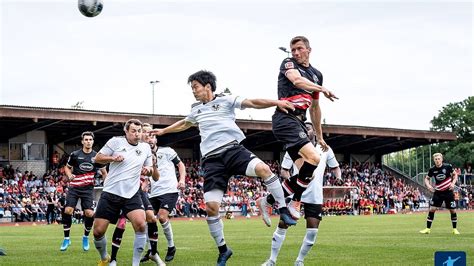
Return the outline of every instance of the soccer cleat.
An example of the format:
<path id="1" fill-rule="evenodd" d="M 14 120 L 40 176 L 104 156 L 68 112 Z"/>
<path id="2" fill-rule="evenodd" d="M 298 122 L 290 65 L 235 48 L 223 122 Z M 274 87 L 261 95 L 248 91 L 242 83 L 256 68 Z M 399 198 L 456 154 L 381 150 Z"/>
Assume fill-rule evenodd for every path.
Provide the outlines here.
<path id="1" fill-rule="evenodd" d="M 110 256 L 108 254 L 104 260 L 100 259 L 98 262 L 98 266 L 107 266 L 109 264 L 110 260 Z"/>
<path id="2" fill-rule="evenodd" d="M 304 265 L 303 261 L 297 260 L 296 262 L 295 260 L 294 266 L 304 266 Z"/>
<path id="3" fill-rule="evenodd" d="M 66 251 L 67 249 L 70 245 L 71 244 L 70 239 L 64 239 L 61 245 L 60 250 L 61 251 Z"/>
<path id="4" fill-rule="evenodd" d="M 1 248 L 0 249 L 0 256 L 6 256 L 7 255 L 5 251 Z"/>
<path id="5" fill-rule="evenodd" d="M 226 249 L 228 250 L 224 252 L 219 254 L 217 261 L 217 266 L 224 266 L 226 265 L 226 261 L 231 257 L 233 253 L 231 249 L 229 248 Z"/>
<path id="6" fill-rule="evenodd" d="M 289 226 L 296 225 L 297 222 L 291 216 L 287 208 L 285 207 L 279 209 L 280 213 L 280 220 L 284 222 L 285 224 Z"/>
<path id="7" fill-rule="evenodd" d="M 173 260 L 176 252 L 176 248 L 174 246 L 172 247 L 168 247 L 167 253 L 165 259 L 166 262 L 169 262 Z"/>
<path id="8" fill-rule="evenodd" d="M 298 201 L 291 200 L 288 205 L 288 210 L 291 216 L 296 220 L 300 219 L 301 215 L 301 203 Z"/>
<path id="9" fill-rule="evenodd" d="M 269 259 L 262 264 L 260 265 L 263 266 L 276 266 L 276 262 L 270 259 Z"/>
<path id="10" fill-rule="evenodd" d="M 431 230 L 430 228 L 426 228 L 420 231 L 419 232 L 419 233 L 424 234 L 430 234 Z"/>
<path id="11" fill-rule="evenodd" d="M 116 260 L 112 260 L 111 262 L 110 260 L 109 266 L 116 266 L 117 264 Z"/>
<path id="12" fill-rule="evenodd" d="M 266 202 L 266 198 L 264 197 L 260 197 L 262 198 L 257 199 L 257 207 L 258 207 L 263 220 L 267 227 L 271 227 L 271 221 L 270 216 L 267 210 L 267 209 L 269 206 L 270 205 Z"/>
<path id="13" fill-rule="evenodd" d="M 83 236 L 82 241 L 82 246 L 84 251 L 88 251 L 90 247 L 89 242 L 88 236 Z"/>
<path id="14" fill-rule="evenodd" d="M 144 255 L 140 261 L 141 262 L 145 262 L 149 260 L 151 255 L 151 251 L 149 248 L 148 250 L 145 255 Z"/>
<path id="15" fill-rule="evenodd" d="M 455 227 L 452 231 L 452 234 L 456 235 L 460 235 L 460 233 Z"/>
<path id="16" fill-rule="evenodd" d="M 148 256 L 150 257 L 148 258 L 152 261 L 156 263 L 156 265 L 163 266 L 167 265 L 161 260 L 161 259 L 158 254 L 157 252 L 156 254 Z"/>

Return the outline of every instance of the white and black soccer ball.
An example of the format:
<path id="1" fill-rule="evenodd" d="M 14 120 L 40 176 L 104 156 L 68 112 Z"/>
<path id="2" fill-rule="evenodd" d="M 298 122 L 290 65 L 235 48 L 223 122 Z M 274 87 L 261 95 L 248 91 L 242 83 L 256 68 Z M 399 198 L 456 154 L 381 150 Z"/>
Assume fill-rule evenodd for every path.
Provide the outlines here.
<path id="1" fill-rule="evenodd" d="M 103 1 L 101 0 L 78 0 L 78 6 L 79 10 L 84 16 L 89 17 L 94 17 L 100 14 L 103 8 Z"/>

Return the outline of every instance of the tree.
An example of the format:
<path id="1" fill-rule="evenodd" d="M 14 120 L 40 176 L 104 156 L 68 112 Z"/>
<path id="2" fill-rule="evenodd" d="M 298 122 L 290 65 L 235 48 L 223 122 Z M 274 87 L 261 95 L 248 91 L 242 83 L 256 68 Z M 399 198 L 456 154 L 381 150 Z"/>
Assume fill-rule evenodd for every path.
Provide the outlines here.
<path id="1" fill-rule="evenodd" d="M 226 87 L 223 93 L 225 94 L 232 95 L 232 94 L 229 88 Z"/>
<path id="2" fill-rule="evenodd" d="M 465 167 L 469 164 L 472 164 L 474 160 L 474 156 L 472 152 L 474 149 L 474 133 L 473 129 L 474 123 L 474 97 L 471 96 L 461 102 L 451 103 L 442 108 L 438 115 L 434 117 L 431 121 L 432 126 L 431 130 L 438 131 L 450 131 L 456 134 L 458 139 L 452 142 L 439 144 L 437 147 L 438 151 L 443 153 L 445 158 L 456 167 Z"/>

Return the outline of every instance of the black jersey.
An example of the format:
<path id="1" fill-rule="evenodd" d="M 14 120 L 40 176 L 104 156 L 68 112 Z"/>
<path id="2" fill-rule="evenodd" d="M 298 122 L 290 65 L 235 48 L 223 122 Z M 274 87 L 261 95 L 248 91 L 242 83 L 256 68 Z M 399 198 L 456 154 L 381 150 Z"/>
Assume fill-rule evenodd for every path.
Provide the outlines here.
<path id="1" fill-rule="evenodd" d="M 451 183 L 453 179 L 452 178 L 453 169 L 451 164 L 444 163 L 439 167 L 433 166 L 433 167 L 429 169 L 428 176 L 434 178 L 436 186 L 435 187 L 436 191 L 444 191 L 449 190 L 450 183 Z"/>
<path id="2" fill-rule="evenodd" d="M 322 73 L 315 68 L 311 66 L 307 67 L 297 64 L 296 60 L 292 58 L 285 58 L 280 66 L 280 70 L 278 78 L 278 98 L 281 100 L 286 100 L 292 102 L 295 106 L 296 110 L 293 113 L 297 115 L 302 114 L 306 114 L 306 110 L 310 105 L 312 99 L 319 99 L 319 92 L 313 92 L 298 88 L 286 77 L 286 72 L 291 69 L 297 69 L 303 78 L 304 77 L 318 85 L 322 86 L 323 80 Z"/>
<path id="3" fill-rule="evenodd" d="M 99 168 L 103 168 L 104 166 L 99 164 L 95 164 L 91 159 L 96 156 L 97 152 L 93 150 L 92 152 L 88 153 L 84 153 L 82 149 L 71 152 L 66 166 L 72 166 L 73 168 L 72 173 L 76 176 L 70 183 L 70 187 L 79 187 L 94 186 L 94 178 L 95 174 Z"/>

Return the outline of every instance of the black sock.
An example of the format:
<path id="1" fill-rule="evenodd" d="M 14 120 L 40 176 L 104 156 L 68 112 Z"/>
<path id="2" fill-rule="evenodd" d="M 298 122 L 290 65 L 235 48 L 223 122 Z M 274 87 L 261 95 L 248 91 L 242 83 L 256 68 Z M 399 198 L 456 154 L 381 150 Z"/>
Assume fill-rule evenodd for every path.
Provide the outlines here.
<path id="1" fill-rule="evenodd" d="M 427 228 L 431 228 L 432 223 L 434 219 L 435 212 L 431 212 L 431 210 L 428 214 L 427 221 Z"/>
<path id="2" fill-rule="evenodd" d="M 223 253 L 227 251 L 227 247 L 225 243 L 224 245 L 218 247 L 219 251 L 219 253 Z"/>
<path id="3" fill-rule="evenodd" d="M 64 232 L 64 238 L 69 238 L 70 234 L 70 230 L 72 222 L 72 216 L 65 213 L 64 213 L 62 217 L 63 228 Z"/>
<path id="4" fill-rule="evenodd" d="M 92 217 L 85 217 L 84 220 L 84 236 L 89 236 L 89 234 L 93 225 L 94 218 Z"/>
<path id="5" fill-rule="evenodd" d="M 155 255 L 157 252 L 158 231 L 158 228 L 156 222 L 154 223 L 148 223 L 148 235 L 150 243 L 151 249 L 151 255 Z"/>
<path id="6" fill-rule="evenodd" d="M 314 171 L 317 167 L 317 165 L 314 165 L 309 163 L 305 161 L 299 171 L 298 178 L 294 181 L 292 181 L 296 184 L 294 193 L 293 198 L 294 201 L 300 201 L 303 193 L 311 180 Z"/>
<path id="7" fill-rule="evenodd" d="M 125 229 L 120 228 L 116 227 L 114 233 L 113 232 L 112 244 L 111 261 L 114 260 L 116 260 L 116 257 L 122 241 L 122 239 Z"/>
<path id="8" fill-rule="evenodd" d="M 451 217 L 452 225 L 453 229 L 456 229 L 457 227 L 457 214 L 455 213 L 451 213 Z"/>

